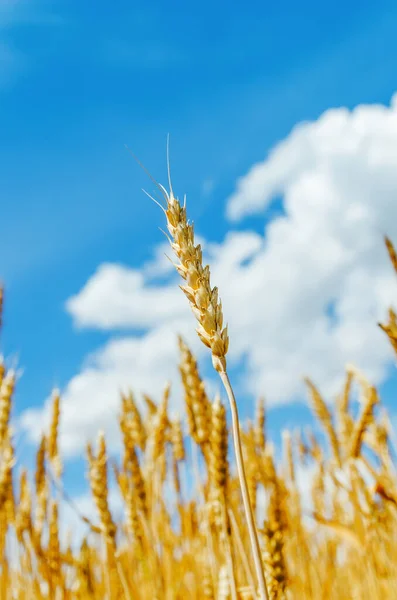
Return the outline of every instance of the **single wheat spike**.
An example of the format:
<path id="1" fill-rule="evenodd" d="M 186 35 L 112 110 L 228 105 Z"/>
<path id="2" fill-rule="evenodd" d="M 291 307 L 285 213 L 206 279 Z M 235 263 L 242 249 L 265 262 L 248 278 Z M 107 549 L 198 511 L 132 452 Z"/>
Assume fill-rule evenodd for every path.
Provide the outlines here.
<path id="1" fill-rule="evenodd" d="M 49 494 L 45 463 L 46 453 L 46 446 L 47 442 L 44 434 L 42 434 L 40 444 L 36 456 L 35 488 L 36 496 L 36 505 L 34 529 L 38 538 L 40 538 L 47 515 L 48 493 Z"/>
<path id="2" fill-rule="evenodd" d="M 170 440 L 172 445 L 172 459 L 173 477 L 175 490 L 179 498 L 181 494 L 181 489 L 179 467 L 179 463 L 185 460 L 185 449 L 184 444 L 182 427 L 180 419 L 175 419 L 171 424 Z"/>
<path id="3" fill-rule="evenodd" d="M 5 504 L 5 511 L 8 525 L 13 524 L 15 528 L 16 514 L 16 509 L 17 511 L 14 489 L 14 480 L 13 475 L 14 471 L 12 468 L 10 475 L 10 479 L 8 489 L 8 493 L 7 498 Z M 10 443 L 14 457 L 15 457 L 14 449 L 11 443 Z M 13 466 L 17 460 L 14 459 Z"/>
<path id="4" fill-rule="evenodd" d="M 389 442 L 392 428 L 389 417 L 388 412 L 384 409 L 380 412 L 380 416 L 374 427 L 374 431 L 375 443 L 373 450 L 377 453 L 385 467 L 389 468 L 392 463 L 392 459 L 390 455 Z"/>
<path id="5" fill-rule="evenodd" d="M 388 237 L 384 236 L 386 237 L 384 238 L 386 247 L 393 267 L 397 274 L 397 254 L 393 245 L 391 241 Z"/>
<path id="6" fill-rule="evenodd" d="M 246 473 L 249 496 L 252 508 L 254 515 L 256 515 L 257 509 L 258 476 L 256 470 L 248 464 Z"/>
<path id="7" fill-rule="evenodd" d="M 122 435 L 124 453 L 123 466 L 126 471 L 130 468 L 130 463 L 138 461 L 136 454 L 134 439 L 130 428 L 127 420 L 128 418 L 123 410 L 122 414 L 120 415 L 119 422 Z"/>
<path id="8" fill-rule="evenodd" d="M 272 522 L 268 521 L 262 530 L 264 543 L 263 560 L 265 568 L 265 575 L 267 583 L 269 596 L 269 600 L 281 600 L 285 598 L 286 582 L 286 570 L 283 555 L 284 544 L 283 533 L 276 521 Z"/>
<path id="9" fill-rule="evenodd" d="M 176 461 L 174 456 L 172 456 L 172 472 L 175 491 L 179 499 L 181 496 L 181 492 L 182 494 L 181 488 L 180 477 L 178 465 L 178 462 Z"/>
<path id="10" fill-rule="evenodd" d="M 323 451 L 320 444 L 317 439 L 313 431 L 310 427 L 305 427 L 306 437 L 310 443 L 310 447 L 309 452 L 311 456 L 315 462 L 323 462 Z"/>
<path id="11" fill-rule="evenodd" d="M 4 555 L 8 530 L 12 522 L 14 522 L 14 515 L 15 507 L 13 495 L 13 491 L 12 470 L 15 462 L 13 449 L 9 435 L 8 435 L 3 445 L 0 467 L 0 561 L 3 561 L 4 566 Z"/>
<path id="12" fill-rule="evenodd" d="M 81 599 L 90 598 L 94 598 L 94 578 L 91 565 L 91 551 L 86 538 L 84 538 L 80 548 L 80 554 L 78 562 L 78 567 L 77 571 L 78 575 L 78 584 L 77 588 Z"/>
<path id="13" fill-rule="evenodd" d="M 131 538 L 141 544 L 143 537 L 143 532 L 142 527 L 137 510 L 137 502 L 131 485 L 126 474 L 116 470 L 116 478 L 124 501 L 125 509 L 127 530 Z"/>
<path id="14" fill-rule="evenodd" d="M 374 407 L 379 401 L 378 395 L 375 387 L 371 386 L 365 398 L 361 413 L 354 427 L 352 434 L 349 456 L 356 459 L 359 456 L 363 439 L 363 435 L 371 421 Z"/>
<path id="15" fill-rule="evenodd" d="M 133 447 L 130 451 L 128 456 L 127 471 L 131 479 L 134 491 L 134 500 L 137 505 L 137 509 L 145 515 L 148 513 L 147 498 L 145 481 L 142 472 L 136 451 Z"/>
<path id="16" fill-rule="evenodd" d="M 254 429 L 255 439 L 255 443 L 259 451 L 263 452 L 265 448 L 266 441 L 265 434 L 266 416 L 265 407 L 265 401 L 262 396 L 258 401 L 256 408 L 255 421 Z"/>
<path id="17" fill-rule="evenodd" d="M 257 504 L 257 492 L 259 477 L 259 468 L 258 463 L 259 459 L 256 451 L 260 449 L 257 446 L 257 438 L 255 430 L 255 425 L 250 424 L 246 432 L 242 432 L 243 448 L 243 454 L 246 466 L 247 485 L 248 487 L 250 501 L 254 515 L 256 514 Z"/>
<path id="18" fill-rule="evenodd" d="M 53 400 L 53 410 L 49 433 L 47 441 L 47 446 L 48 458 L 54 470 L 55 477 L 60 480 L 62 473 L 62 462 L 59 454 L 58 441 L 60 411 L 60 393 L 58 389 L 54 389 L 52 398 Z"/>
<path id="19" fill-rule="evenodd" d="M 61 560 L 58 517 L 58 502 L 52 501 L 50 509 L 49 526 L 49 534 L 47 558 L 50 573 L 52 590 L 61 584 L 62 575 L 61 570 L 62 565 Z"/>
<path id="20" fill-rule="evenodd" d="M 23 539 L 23 535 L 26 530 L 30 534 L 32 530 L 32 522 L 31 518 L 32 502 L 31 493 L 27 476 L 27 472 L 24 468 L 20 473 L 19 488 L 19 500 L 16 513 L 16 517 L 15 528 L 17 537 L 19 542 L 22 543 Z"/>
<path id="21" fill-rule="evenodd" d="M 222 498 L 226 493 L 226 485 L 228 478 L 228 462 L 227 458 L 228 446 L 228 433 L 226 419 L 226 410 L 224 405 L 222 404 L 219 395 L 212 405 L 212 418 L 210 440 L 210 447 L 211 449 L 209 466 L 210 470 L 211 483 L 213 487 Z"/>
<path id="22" fill-rule="evenodd" d="M 343 449 L 343 453 L 345 456 L 348 450 L 350 437 L 353 426 L 353 421 L 349 411 L 350 395 L 353 378 L 353 374 L 351 370 L 347 370 L 345 382 L 342 394 L 339 397 L 336 404 L 336 410 L 340 443 L 341 449 Z"/>
<path id="23" fill-rule="evenodd" d="M 42 434 L 36 456 L 35 486 L 36 490 L 36 495 L 39 495 L 44 486 L 45 486 L 46 480 L 45 460 L 46 454 L 46 438 L 44 434 Z"/>
<path id="24" fill-rule="evenodd" d="M 145 403 L 147 407 L 150 418 L 152 418 L 156 413 L 158 408 L 156 404 L 149 395 L 145 394 L 143 394 L 143 398 Z"/>
<path id="25" fill-rule="evenodd" d="M 108 498 L 107 456 L 105 438 L 103 432 L 100 432 L 98 439 L 98 445 L 97 456 L 94 456 L 91 448 L 87 450 L 89 469 L 89 476 L 92 494 L 97 508 L 101 528 L 107 543 L 112 547 L 115 548 L 116 527 L 109 509 Z"/>
<path id="26" fill-rule="evenodd" d="M 185 458 L 185 451 L 184 444 L 182 427 L 180 419 L 178 418 L 171 423 L 171 439 L 173 455 L 176 462 L 182 462 Z"/>
<path id="27" fill-rule="evenodd" d="M 266 446 L 265 453 L 263 457 L 263 462 L 265 466 L 266 479 L 263 481 L 264 485 L 269 485 L 272 487 L 277 487 L 279 481 L 277 473 L 276 468 L 274 457 L 275 451 L 274 445 L 272 442 L 268 442 Z"/>
<path id="28" fill-rule="evenodd" d="M 397 353 L 397 318 L 396 314 L 393 309 L 389 308 L 389 319 L 388 323 L 384 324 L 379 323 L 379 327 L 386 333 L 395 352 Z"/>
<path id="29" fill-rule="evenodd" d="M 14 453 L 13 448 L 11 442 L 9 438 L 7 438 L 3 446 L 1 457 L 0 468 L 0 511 L 4 511 L 3 510 L 6 504 L 10 497 L 10 488 L 12 485 L 12 470 L 15 463 Z"/>
<path id="30" fill-rule="evenodd" d="M 317 469 L 312 482 L 312 501 L 316 514 L 324 514 L 325 508 L 325 468 L 323 462 L 319 462 L 317 465 Z"/>
<path id="31" fill-rule="evenodd" d="M 294 465 L 293 456 L 292 440 L 290 432 L 287 430 L 282 431 L 284 463 L 286 472 L 286 478 L 291 484 L 295 484 L 295 469 Z"/>
<path id="32" fill-rule="evenodd" d="M 169 421 L 167 411 L 170 392 L 170 384 L 167 384 L 164 390 L 162 401 L 152 423 L 152 458 L 155 463 L 164 453 L 165 445 L 167 434 L 167 430 L 169 426 Z"/>
<path id="33" fill-rule="evenodd" d="M 341 465 L 341 460 L 338 440 L 331 414 L 326 404 L 315 385 L 311 381 L 308 377 L 304 379 L 309 389 L 311 398 L 312 407 L 313 411 L 322 425 L 329 438 L 333 455 L 339 466 Z"/>
<path id="34" fill-rule="evenodd" d="M 296 445 L 298 453 L 299 460 L 303 463 L 305 463 L 307 459 L 307 458 L 310 454 L 310 450 L 308 446 L 306 444 L 303 438 L 303 434 L 301 430 L 300 429 L 296 431 L 295 436 Z"/>
<path id="35" fill-rule="evenodd" d="M 389 322 L 385 325 L 379 322 L 379 327 L 386 333 L 395 352 L 397 353 L 397 321 L 396 314 L 393 309 L 389 309 Z M 385 237 L 385 242 L 386 246 L 391 262 L 396 273 L 397 273 L 397 254 L 392 243 L 391 242 L 388 237 Z"/>
<path id="36" fill-rule="evenodd" d="M 205 444 L 209 441 L 211 412 L 211 404 L 206 393 L 204 383 L 200 376 L 197 363 L 192 353 L 180 336 L 179 338 L 179 346 L 181 358 L 179 368 L 183 385 L 186 410 L 187 417 L 190 434 L 194 441 L 202 446 L 203 451 L 205 452 Z"/>
<path id="37" fill-rule="evenodd" d="M 146 516 L 147 512 L 147 501 L 146 488 L 134 443 L 130 428 L 127 425 L 124 413 L 120 416 L 120 423 L 123 439 L 124 456 L 123 465 L 125 471 L 131 479 L 136 498 L 135 499 L 138 505 L 138 510 L 142 511 Z"/>
<path id="38" fill-rule="evenodd" d="M 4 377 L 3 375 L 0 390 L 0 449 L 6 437 L 9 426 L 12 398 L 14 392 L 16 375 L 14 371 L 10 370 Z"/>
<path id="39" fill-rule="evenodd" d="M 270 498 L 267 513 L 267 518 L 261 531 L 263 538 L 263 551 L 262 555 L 264 564 L 268 591 L 270 600 L 280 600 L 284 599 L 287 586 L 287 573 L 284 555 L 284 520 L 282 514 L 282 491 L 280 486 L 280 482 L 277 476 L 272 454 L 269 454 L 269 460 Z"/>
<path id="40" fill-rule="evenodd" d="M 346 376 L 344 385 L 343 392 L 338 400 L 337 405 L 341 413 L 344 414 L 349 413 L 350 396 L 352 383 L 354 374 L 351 368 L 346 369 Z"/>
<path id="41" fill-rule="evenodd" d="M 211 349 L 215 369 L 219 371 L 226 371 L 226 356 L 228 348 L 228 340 L 227 327 L 223 328 L 223 320 L 222 305 L 218 298 L 218 289 L 211 287 L 209 265 L 203 267 L 201 246 L 195 244 L 193 224 L 188 222 L 185 205 L 181 206 L 178 199 L 174 197 L 172 187 L 168 193 L 162 188 L 167 205 L 164 210 L 167 220 L 167 227 L 171 237 L 170 243 L 179 261 L 175 266 L 178 272 L 187 284 L 180 287 L 187 297 L 193 312 L 198 322 L 197 333 L 204 344 Z"/>
<path id="42" fill-rule="evenodd" d="M 141 450 L 145 449 L 147 435 L 143 423 L 140 413 L 136 405 L 132 392 L 130 391 L 126 396 L 122 395 L 122 404 L 123 416 L 124 416 L 132 438 L 134 445 L 138 446 Z"/>

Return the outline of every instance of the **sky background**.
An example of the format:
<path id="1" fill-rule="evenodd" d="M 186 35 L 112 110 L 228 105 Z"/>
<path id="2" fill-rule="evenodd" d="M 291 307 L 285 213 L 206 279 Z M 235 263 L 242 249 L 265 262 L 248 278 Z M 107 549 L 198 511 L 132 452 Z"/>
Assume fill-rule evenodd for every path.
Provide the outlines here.
<path id="1" fill-rule="evenodd" d="M 197 354 L 203 374 L 212 377 L 207 354 L 194 335 L 195 324 L 164 254 L 163 214 L 141 191 L 155 192 L 154 186 L 125 149 L 126 143 L 160 182 L 166 183 L 166 136 L 170 134 L 173 187 L 180 197 L 187 193 L 188 211 L 205 248 L 230 326 L 230 365 L 243 419 L 253 415 L 254 399 L 262 393 L 268 400 L 270 433 L 277 440 L 280 429 L 310 423 L 301 377 L 309 373 L 331 402 L 343 380 L 345 363 L 354 362 L 379 388 L 394 418 L 395 369 L 391 349 L 376 325 L 396 298 L 397 290 L 381 238 L 386 233 L 397 241 L 397 100 L 392 98 L 397 89 L 396 2 L 270 3 L 103 2 L 0 0 L 0 159 L 1 203 L 0 274 L 6 292 L 2 350 L 8 363 L 21 369 L 14 409 L 21 461 L 31 458 L 31 443 L 41 432 L 52 387 L 59 386 L 63 393 L 62 445 L 70 461 L 66 477 L 75 494 L 82 493 L 81 465 L 85 441 L 103 427 L 115 452 L 119 390 L 131 386 L 138 394 L 144 390 L 159 398 L 166 379 L 173 381 L 173 410 L 180 413 L 181 393 L 177 376 L 177 333 L 182 333 Z M 215 378 L 209 388 L 218 389 Z"/>

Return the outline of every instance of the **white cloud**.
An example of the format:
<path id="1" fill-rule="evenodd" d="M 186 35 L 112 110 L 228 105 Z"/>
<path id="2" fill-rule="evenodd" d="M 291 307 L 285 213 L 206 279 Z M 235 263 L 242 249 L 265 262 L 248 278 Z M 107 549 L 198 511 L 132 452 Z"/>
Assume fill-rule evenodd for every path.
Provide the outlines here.
<path id="1" fill-rule="evenodd" d="M 356 363 L 376 384 L 383 380 L 392 355 L 388 342 L 375 323 L 384 318 L 388 307 L 397 297 L 397 285 L 382 242 L 383 232 L 397 239 L 397 99 L 389 106 L 360 106 L 351 112 L 341 109 L 327 111 L 316 122 L 301 124 L 270 153 L 269 157 L 240 180 L 228 204 L 228 215 L 236 219 L 253 212 L 265 212 L 275 195 L 283 197 L 284 213 L 267 222 L 263 235 L 247 231 L 231 231 L 220 244 L 205 244 L 212 269 L 212 282 L 219 287 L 226 319 L 230 326 L 230 363 L 245 360 L 237 386 L 255 394 L 265 394 L 270 404 L 287 402 L 300 395 L 302 375 L 309 374 L 325 393 L 330 395 L 339 391 L 346 362 Z M 154 260 L 138 270 L 111 264 L 101 265 L 80 292 L 68 301 L 67 306 L 77 325 L 106 329 L 134 328 L 140 330 L 142 335 L 110 340 L 70 382 L 65 391 L 63 424 L 64 444 L 69 453 L 77 453 L 87 435 L 93 436 L 101 426 L 115 439 L 118 390 L 128 385 L 158 395 L 166 379 L 177 381 L 177 350 L 175 332 L 185 334 L 202 356 L 207 354 L 194 335 L 195 324 L 175 275 L 165 281 L 156 280 L 156 276 L 169 275 L 160 248 Z M 41 420 L 41 412 L 29 411 L 22 416 L 23 427 L 31 433 Z M 176 406 L 181 396 L 175 393 Z"/>
<path id="2" fill-rule="evenodd" d="M 397 94 L 392 99 L 390 108 L 380 105 L 361 105 L 351 112 L 344 108 L 327 110 L 317 121 L 297 125 L 288 137 L 273 148 L 267 159 L 253 166 L 247 175 L 239 179 L 235 193 L 230 197 L 228 205 L 228 216 L 235 221 L 246 215 L 263 211 L 276 195 L 283 194 L 291 216 L 297 217 L 297 211 L 303 216 L 302 207 L 324 215 L 323 205 L 334 199 L 333 212 L 328 208 L 327 215 L 337 220 L 340 198 L 348 199 L 349 211 L 349 220 L 359 220 L 366 215 L 365 206 L 386 201 L 396 184 L 397 176 L 396 169 L 395 144 L 397 133 Z M 302 191 L 307 196 L 302 200 Z"/>
<path id="3" fill-rule="evenodd" d="M 102 329 L 108 329 L 120 327 L 135 327 L 141 329 L 160 325 L 168 320 L 176 318 L 185 307 L 180 291 L 177 286 L 155 286 L 148 287 L 143 273 L 120 265 L 112 264 L 102 264 L 97 271 L 89 280 L 79 294 L 67 301 L 67 309 L 75 319 L 76 324 L 82 327 L 94 327 Z"/>

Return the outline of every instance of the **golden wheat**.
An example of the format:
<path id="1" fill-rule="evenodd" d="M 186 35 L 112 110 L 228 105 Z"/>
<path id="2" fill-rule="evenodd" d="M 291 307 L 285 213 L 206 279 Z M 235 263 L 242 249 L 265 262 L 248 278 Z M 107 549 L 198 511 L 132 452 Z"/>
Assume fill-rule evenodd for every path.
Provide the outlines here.
<path id="1" fill-rule="evenodd" d="M 257 599 L 260 595 L 255 575 L 238 474 L 228 448 L 233 426 L 227 423 L 225 407 L 218 395 L 213 401 L 205 391 L 194 356 L 181 340 L 181 374 L 186 412 L 182 421 L 168 415 L 169 385 L 160 399 L 144 398 L 145 412 L 130 391 L 121 397 L 119 422 L 122 441 L 121 457 L 110 463 L 104 435 L 100 433 L 96 453 L 89 444 L 87 450 L 90 488 L 97 515 L 76 513 L 87 536 L 70 542 L 61 531 L 62 507 L 70 502 L 62 486 L 63 472 L 58 440 L 63 404 L 59 391 L 54 391 L 52 417 L 48 432 L 41 435 L 36 454 L 36 469 L 32 475 L 17 465 L 10 419 L 15 391 L 15 373 L 0 359 L 0 597 L 5 600 L 18 599 L 164 599 Z M 326 442 L 320 443 L 312 431 L 283 432 L 283 457 L 277 461 L 267 433 L 264 402 L 259 400 L 253 422 L 239 425 L 249 493 L 261 542 L 261 565 L 270 599 L 337 600 L 394 598 L 397 587 L 397 480 L 390 420 L 381 406 L 379 391 L 356 369 L 348 367 L 346 379 L 333 408 L 308 379 L 311 402 L 316 417 L 326 434 Z M 211 326 L 202 316 L 200 323 L 218 365 L 222 365 L 228 347 L 217 344 L 223 333 L 219 311 L 205 271 L 204 288 L 217 317 Z M 172 199 L 169 217 L 173 224 L 171 232 L 183 247 L 179 252 L 186 277 L 193 278 L 188 257 L 201 258 L 190 237 L 184 250 L 177 218 L 188 228 L 183 211 Z M 351 408 L 350 391 L 354 379 L 361 389 L 359 415 Z M 120 514 L 113 509 L 111 499 L 117 492 L 124 509 Z M 114 470 L 117 487 L 110 492 L 109 465 Z M 174 481 L 175 497 L 169 496 L 168 481 Z M 387 240 L 389 255 L 395 261 L 395 251 Z M 301 474 L 306 472 L 306 485 L 300 485 Z M 188 437 L 183 433 L 187 421 Z"/>

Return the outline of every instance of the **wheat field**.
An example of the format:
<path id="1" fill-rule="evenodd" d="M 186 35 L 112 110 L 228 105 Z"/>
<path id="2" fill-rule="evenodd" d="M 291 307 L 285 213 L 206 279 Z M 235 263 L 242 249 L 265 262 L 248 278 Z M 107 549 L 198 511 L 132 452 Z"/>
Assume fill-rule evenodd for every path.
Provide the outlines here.
<path id="1" fill-rule="evenodd" d="M 5 600 L 52 599 L 202 600 L 361 599 L 381 600 L 397 597 L 397 484 L 390 421 L 375 387 L 353 365 L 346 368 L 345 382 L 337 399 L 325 399 L 311 379 L 306 379 L 308 399 L 323 435 L 312 429 L 282 432 L 282 458 L 278 458 L 266 430 L 266 404 L 259 398 L 250 422 L 240 423 L 226 364 L 229 339 L 217 288 L 211 287 L 209 267 L 203 265 L 200 245 L 195 245 L 193 225 L 187 220 L 186 207 L 161 187 L 166 203 L 164 212 L 184 291 L 198 324 L 197 333 L 212 355 L 213 365 L 226 389 L 227 405 L 218 396 L 211 398 L 199 373 L 197 361 L 183 339 L 179 339 L 181 378 L 186 412 L 175 420 L 168 408 L 170 389 L 166 384 L 161 398 L 136 398 L 131 390 L 121 395 L 118 419 L 123 449 L 117 460 L 110 459 L 103 433 L 86 448 L 87 480 L 97 513 L 77 515 L 86 535 L 78 542 L 60 535 L 60 509 L 64 503 L 74 507 L 62 482 L 63 463 L 57 436 L 62 416 L 62 396 L 54 390 L 51 423 L 37 447 L 35 473 L 27 472 L 20 464 L 14 448 L 14 433 L 11 421 L 16 374 L 0 362 L 0 561 L 0 598 Z M 386 323 L 380 324 L 397 354 L 397 317 L 391 309 Z M 124 513 L 115 515 L 109 498 L 110 480 L 116 482 Z M 386 238 L 387 250 L 397 275 L 397 256 L 391 242 Z M 297 472 L 312 473 L 302 489 Z M 354 389 L 359 401 L 353 403 Z M 0 314 L 4 303 L 1 291 Z"/>

